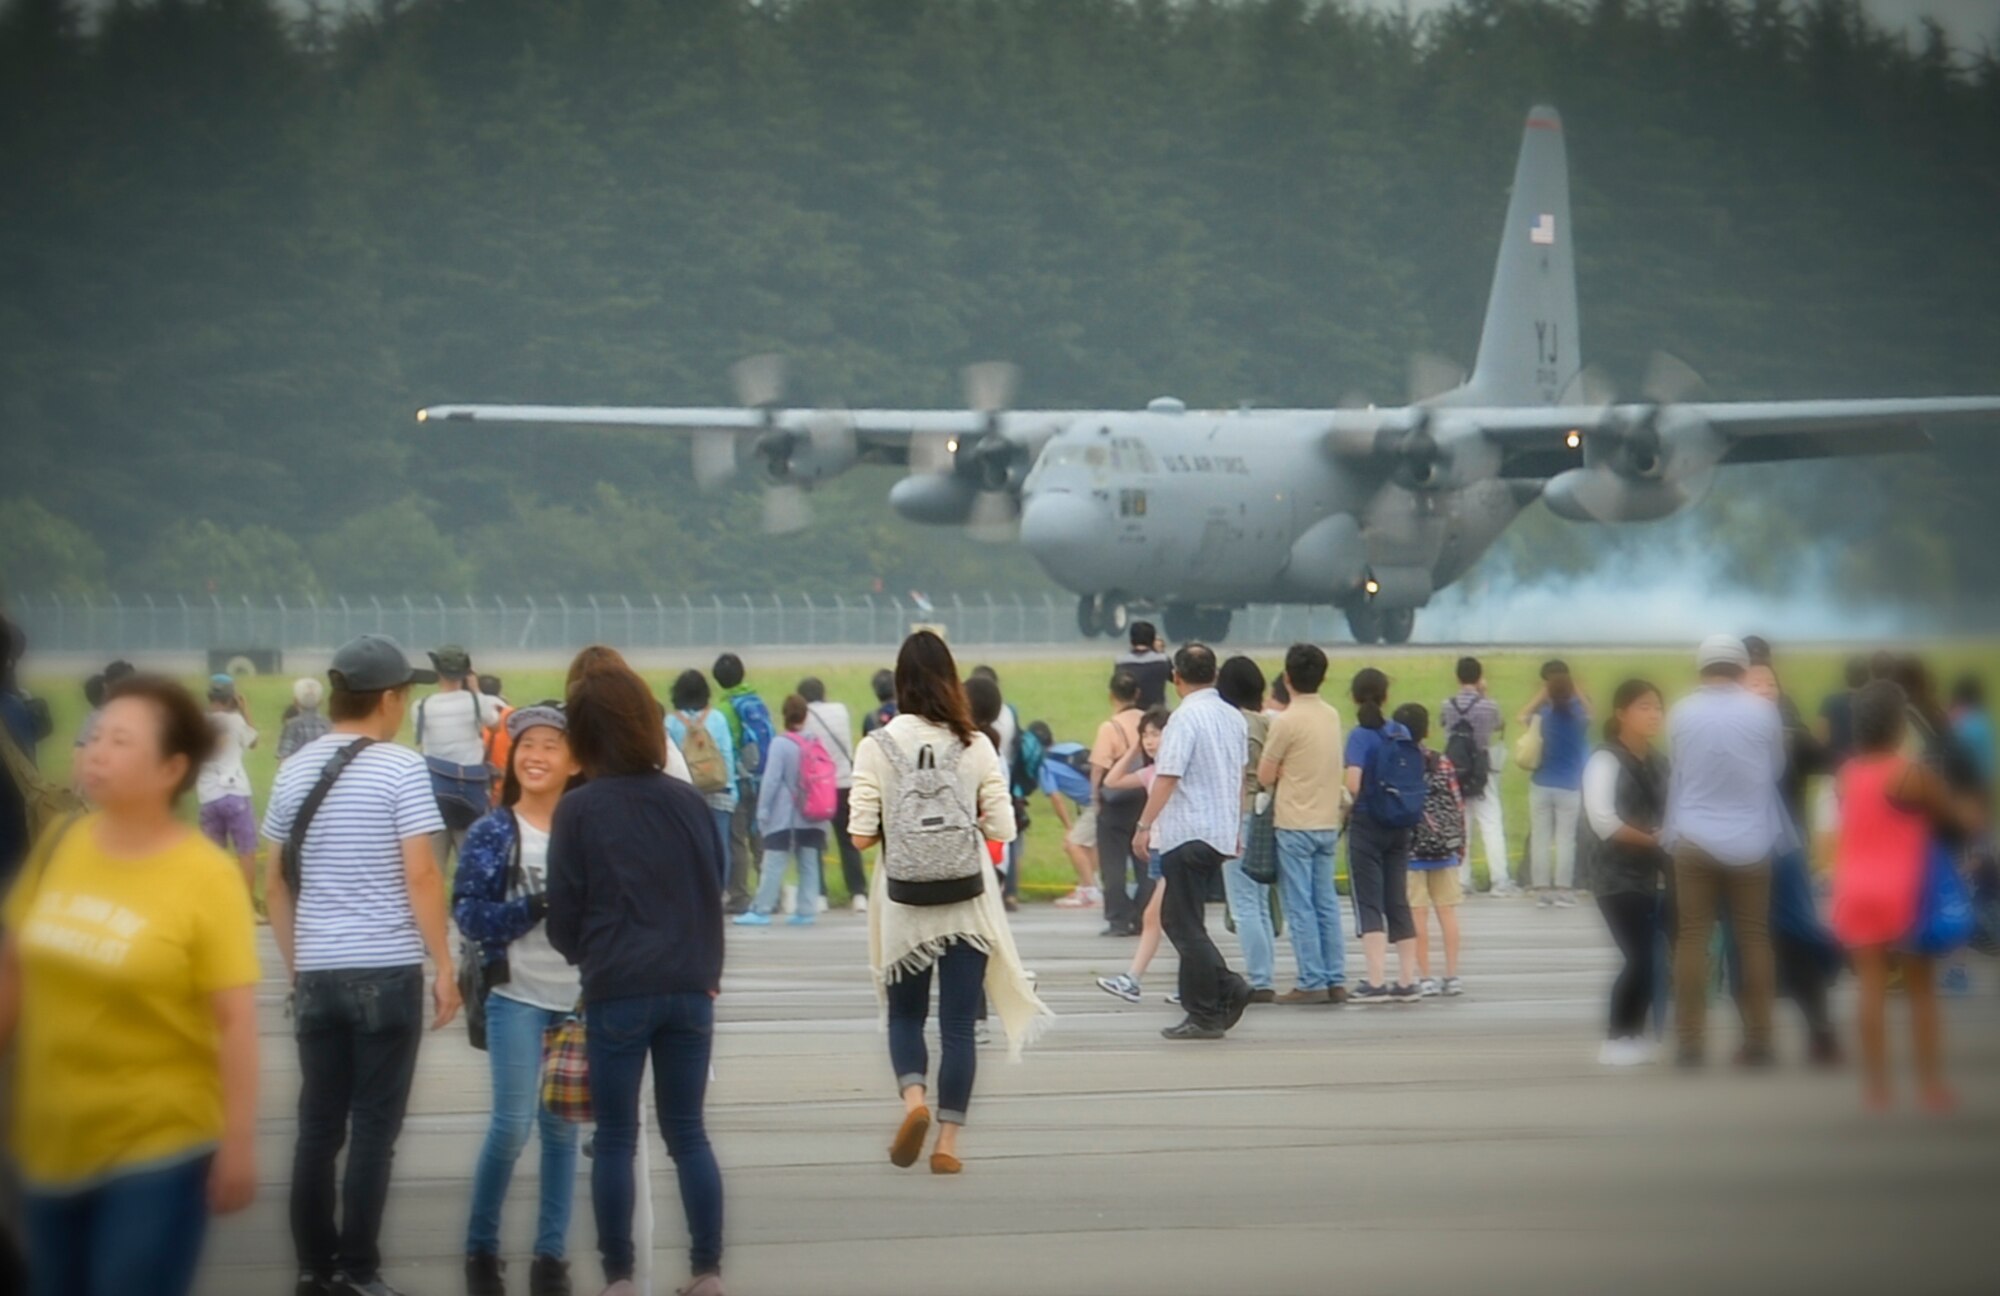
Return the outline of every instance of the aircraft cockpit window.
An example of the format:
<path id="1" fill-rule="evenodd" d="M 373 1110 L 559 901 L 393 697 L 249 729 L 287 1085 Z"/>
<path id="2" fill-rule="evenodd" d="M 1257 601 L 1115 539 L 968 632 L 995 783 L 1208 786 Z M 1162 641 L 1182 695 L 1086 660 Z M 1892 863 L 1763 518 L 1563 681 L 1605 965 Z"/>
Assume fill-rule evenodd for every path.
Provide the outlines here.
<path id="1" fill-rule="evenodd" d="M 1127 489 L 1119 491 L 1119 516 L 1126 517 L 1142 518 L 1146 516 L 1147 508 L 1147 494 L 1145 490 Z"/>

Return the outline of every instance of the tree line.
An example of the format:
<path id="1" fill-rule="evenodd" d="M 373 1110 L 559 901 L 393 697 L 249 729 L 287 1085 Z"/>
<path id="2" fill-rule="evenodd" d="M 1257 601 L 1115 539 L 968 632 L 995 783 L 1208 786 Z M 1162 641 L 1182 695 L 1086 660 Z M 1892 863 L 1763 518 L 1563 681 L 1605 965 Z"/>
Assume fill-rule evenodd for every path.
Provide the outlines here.
<path id="1" fill-rule="evenodd" d="M 1471 361 L 1524 108 L 1546 99 L 1565 114 L 1587 355 L 1632 389 L 1655 347 L 1687 358 L 1719 398 L 2000 391 L 2000 61 L 1879 28 L 1850 0 L 1470 0 L 1424 19 L 1305 0 L 434 0 L 298 13 L 266 0 L 127 0 L 90 12 L 67 0 L 7 0 L 0 10 L 0 580 L 20 591 L 401 593 L 1042 587 L 1021 553 L 898 522 L 882 504 L 892 473 L 857 470 L 821 492 L 805 543 L 762 540 L 754 484 L 701 494 L 677 443 L 646 434 L 418 427 L 416 406 L 445 400 L 729 404 L 728 364 L 753 351 L 788 353 L 798 400 L 950 406 L 965 362 L 999 356 L 1022 364 L 1024 405 L 1135 406 L 1166 392 L 1200 406 L 1399 400 L 1413 351 Z M 1747 584 L 1782 588 L 1810 552 L 1856 597 L 1987 598 L 2000 590 L 2000 452 L 1973 438 L 1933 456 L 1856 466 L 1763 468 L 1729 473 L 1696 517 Z M 1565 525 L 1535 510 L 1488 562 L 1521 574 L 1575 569 L 1652 533 Z"/>

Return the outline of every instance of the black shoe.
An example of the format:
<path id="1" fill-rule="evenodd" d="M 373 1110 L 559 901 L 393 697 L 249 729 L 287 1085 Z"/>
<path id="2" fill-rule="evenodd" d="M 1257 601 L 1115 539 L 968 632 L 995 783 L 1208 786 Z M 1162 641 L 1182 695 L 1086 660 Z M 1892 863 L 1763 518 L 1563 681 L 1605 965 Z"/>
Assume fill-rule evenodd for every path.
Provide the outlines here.
<path id="1" fill-rule="evenodd" d="M 1390 987 L 1388 993 L 1391 1002 L 1399 1004 L 1412 1004 L 1420 1002 L 1422 995 L 1420 987 L 1416 985 L 1398 983 Z"/>
<path id="2" fill-rule="evenodd" d="M 1224 1005 L 1224 1030 L 1233 1029 L 1240 1021 L 1252 998 L 1253 993 L 1248 983 L 1240 977 L 1233 977 L 1230 987 L 1230 994 Z"/>
<path id="3" fill-rule="evenodd" d="M 1121 938 L 1138 936 L 1139 932 L 1137 928 L 1123 924 L 1115 923 L 1108 925 L 1100 932 L 1100 936 Z"/>
<path id="4" fill-rule="evenodd" d="M 495 1255 L 472 1254 L 466 1257 L 464 1268 L 466 1296 L 507 1296 L 506 1285 L 504 1278 L 505 1264 Z"/>
<path id="5" fill-rule="evenodd" d="M 1008 913 L 1014 913 L 1018 912 L 1020 907 L 1018 899 L 1013 896 L 1003 894 L 1003 909 Z"/>
<path id="6" fill-rule="evenodd" d="M 1277 996 L 1273 988 L 1266 987 L 1252 989 L 1249 1002 L 1253 1004 L 1275 1004 Z"/>
<path id="7" fill-rule="evenodd" d="M 1225 1039 L 1226 1031 L 1222 1028 L 1202 1025 L 1189 1017 L 1177 1025 L 1161 1031 L 1163 1038 L 1176 1041 L 1204 1041 Z"/>
<path id="8" fill-rule="evenodd" d="M 529 1280 L 529 1296 L 572 1296 L 572 1290 L 568 1262 L 551 1256 L 538 1255 L 533 1259 Z"/>
<path id="9" fill-rule="evenodd" d="M 1344 984 L 1337 984 L 1330 987 L 1328 993 L 1328 1003 L 1332 1005 L 1343 1005 L 1349 1002 L 1350 994 Z"/>

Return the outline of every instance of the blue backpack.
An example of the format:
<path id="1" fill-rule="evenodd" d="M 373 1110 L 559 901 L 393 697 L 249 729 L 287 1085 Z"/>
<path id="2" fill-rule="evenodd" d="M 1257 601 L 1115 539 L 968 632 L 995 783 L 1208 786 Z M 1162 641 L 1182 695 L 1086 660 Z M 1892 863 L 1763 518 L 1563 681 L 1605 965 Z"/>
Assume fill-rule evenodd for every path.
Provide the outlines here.
<path id="1" fill-rule="evenodd" d="M 763 774 L 774 738 L 774 728 L 771 715 L 765 702 L 753 692 L 727 696 L 741 727 L 743 739 L 738 755 L 739 771 L 755 779 Z"/>
<path id="2" fill-rule="evenodd" d="M 1380 729 L 1380 738 L 1364 770 L 1357 808 L 1378 826 L 1397 829 L 1414 827 L 1422 821 L 1428 788 L 1427 767 L 1423 752 L 1406 728 L 1390 720 Z"/>

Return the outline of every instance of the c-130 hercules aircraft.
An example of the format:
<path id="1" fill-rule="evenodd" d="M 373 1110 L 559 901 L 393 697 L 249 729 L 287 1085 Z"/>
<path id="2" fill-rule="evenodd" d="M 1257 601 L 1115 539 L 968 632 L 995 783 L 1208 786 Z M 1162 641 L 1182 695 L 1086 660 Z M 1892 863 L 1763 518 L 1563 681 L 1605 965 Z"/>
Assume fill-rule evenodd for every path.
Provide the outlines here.
<path id="1" fill-rule="evenodd" d="M 1009 409 L 1015 370 L 1001 363 L 970 366 L 963 411 L 784 408 L 777 357 L 754 357 L 734 369 L 742 407 L 698 408 L 442 405 L 419 410 L 418 419 L 654 427 L 691 434 L 697 480 L 711 486 L 754 462 L 766 481 L 766 528 L 794 531 L 808 520 L 804 491 L 857 463 L 906 465 L 911 472 L 890 491 L 891 506 L 914 523 L 967 526 L 980 539 L 1018 539 L 1058 583 L 1080 595 L 1078 625 L 1085 634 L 1120 634 L 1136 607 L 1160 608 L 1170 638 L 1224 639 L 1234 610 L 1254 601 L 1338 605 L 1359 642 L 1407 642 L 1419 608 L 1469 568 L 1537 496 L 1561 518 L 1615 523 L 1661 519 L 1701 499 L 1719 465 L 1924 450 L 1934 428 L 2000 417 L 2000 397 L 1711 403 L 1691 400 L 1699 381 L 1679 361 L 1656 355 L 1640 402 L 1616 403 L 1581 361 L 1564 142 L 1558 113 L 1542 105 L 1529 110 L 1474 371 L 1436 381 L 1439 362 L 1413 364 L 1413 400 L 1402 407 L 1194 412 L 1173 398 L 1154 399 L 1144 411 Z"/>

